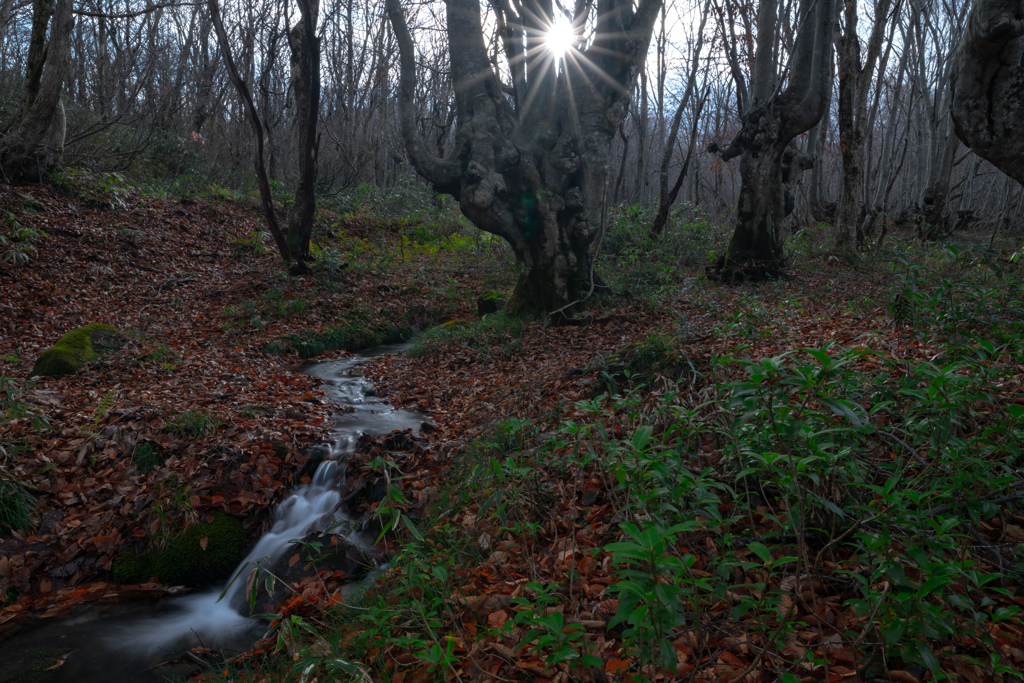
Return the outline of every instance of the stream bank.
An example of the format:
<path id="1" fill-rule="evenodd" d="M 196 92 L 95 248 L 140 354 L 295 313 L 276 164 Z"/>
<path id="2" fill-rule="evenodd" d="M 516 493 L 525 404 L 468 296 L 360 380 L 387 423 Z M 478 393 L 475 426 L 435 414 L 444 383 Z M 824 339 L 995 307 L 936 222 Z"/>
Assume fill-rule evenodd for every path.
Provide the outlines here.
<path id="1" fill-rule="evenodd" d="M 365 533 L 362 520 L 349 518 L 341 505 L 346 461 L 355 450 L 360 436 L 387 434 L 399 429 L 418 431 L 425 417 L 422 413 L 396 409 L 374 395 L 370 381 L 362 376 L 359 367 L 369 359 L 380 354 L 401 353 L 408 345 L 385 345 L 345 358 L 306 364 L 294 369 L 319 379 L 336 412 L 330 438 L 316 450 L 321 461 L 310 481 L 297 488 L 276 510 L 274 526 L 255 543 L 228 586 L 179 598 L 83 605 L 62 616 L 35 620 L 0 644 L 0 681 L 43 681 L 76 683 L 132 681 L 161 681 L 169 677 L 189 675 L 224 654 L 228 656 L 248 650 L 266 629 L 266 622 L 248 619 L 245 590 L 249 570 L 255 564 L 276 574 L 295 563 L 280 561 L 293 545 L 290 541 L 327 530 L 336 537 L 330 544 L 341 547 L 349 574 L 356 572 L 352 562 L 359 549 L 366 558 L 373 556 L 372 537 Z M 284 592 L 276 592 L 271 599 L 282 599 Z"/>

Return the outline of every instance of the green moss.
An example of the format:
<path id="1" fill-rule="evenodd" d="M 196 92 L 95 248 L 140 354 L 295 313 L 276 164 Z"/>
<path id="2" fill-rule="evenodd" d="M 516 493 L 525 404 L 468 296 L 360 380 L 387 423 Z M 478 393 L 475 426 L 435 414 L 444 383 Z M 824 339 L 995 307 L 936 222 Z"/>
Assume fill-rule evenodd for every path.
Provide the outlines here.
<path id="1" fill-rule="evenodd" d="M 248 543 L 248 536 L 239 519 L 220 513 L 215 516 L 213 523 L 193 523 L 169 542 L 164 550 L 142 556 L 131 553 L 125 553 L 115 559 L 112 565 L 112 579 L 118 583 L 142 583 L 155 576 L 165 585 L 200 585 L 224 580 L 242 559 Z M 206 541 L 205 550 L 201 544 L 205 537 Z"/>
<path id="2" fill-rule="evenodd" d="M 119 584 L 134 584 L 147 582 L 151 575 L 149 560 L 132 552 L 126 552 L 113 559 L 111 569 L 112 580 Z"/>
<path id="3" fill-rule="evenodd" d="M 98 349 L 112 346 L 114 341 L 119 335 L 118 330 L 112 326 L 99 323 L 95 323 L 73 330 L 60 339 L 54 346 L 44 351 L 33 366 L 32 375 L 47 376 L 61 375 L 74 373 L 86 363 L 99 355 Z"/>
<path id="4" fill-rule="evenodd" d="M 414 306 L 401 314 L 388 310 L 375 312 L 367 308 L 353 309 L 345 312 L 337 326 L 320 331 L 310 330 L 289 334 L 280 340 L 269 342 L 263 349 L 268 353 L 279 354 L 291 351 L 304 358 L 314 357 L 331 350 L 343 349 L 351 351 L 408 340 L 417 330 L 422 329 L 451 314 L 453 310 L 433 307 Z"/>

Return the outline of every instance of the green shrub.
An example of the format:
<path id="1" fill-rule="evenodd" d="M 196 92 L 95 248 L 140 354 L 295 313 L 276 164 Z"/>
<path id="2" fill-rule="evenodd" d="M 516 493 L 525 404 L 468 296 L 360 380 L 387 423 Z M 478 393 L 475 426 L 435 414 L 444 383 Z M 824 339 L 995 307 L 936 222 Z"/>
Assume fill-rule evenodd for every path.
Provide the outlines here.
<path id="1" fill-rule="evenodd" d="M 132 454 L 132 460 L 137 470 L 141 473 L 146 474 L 150 472 L 158 466 L 163 463 L 163 458 L 158 449 L 154 444 L 147 442 L 140 442 L 134 448 Z"/>
<path id="2" fill-rule="evenodd" d="M 636 205 L 625 205 L 613 208 L 609 215 L 606 233 L 602 241 L 598 269 L 621 293 L 640 298 L 654 300 L 672 292 L 683 276 L 683 268 L 694 268 L 705 264 L 727 244 L 728 232 L 726 226 L 713 226 L 698 207 L 685 204 L 672 210 L 667 224 L 662 235 L 652 238 L 650 230 L 654 220 L 654 212 L 652 208 Z"/>
<path id="3" fill-rule="evenodd" d="M 354 351 L 384 344 L 397 343 L 409 339 L 417 330 L 435 322 L 447 313 L 443 308 L 427 306 L 414 306 L 399 315 L 389 310 L 375 312 L 367 308 L 352 309 L 345 312 L 341 324 L 325 330 L 308 330 L 289 334 L 280 340 L 268 343 L 263 350 L 274 355 L 292 351 L 303 358 L 314 357 L 328 351 L 341 349 Z"/>
<path id="4" fill-rule="evenodd" d="M 618 392 L 619 386 L 626 383 L 649 384 L 659 376 L 672 380 L 676 380 L 689 371 L 693 371 L 694 367 L 676 339 L 668 334 L 654 333 L 638 341 L 627 345 L 614 354 L 604 359 L 600 367 L 600 388 L 613 394 Z"/>
<path id="5" fill-rule="evenodd" d="M 0 538 L 12 531 L 30 530 L 34 526 L 33 518 L 36 506 L 36 500 L 26 488 L 18 482 L 6 479 L 0 479 Z"/>

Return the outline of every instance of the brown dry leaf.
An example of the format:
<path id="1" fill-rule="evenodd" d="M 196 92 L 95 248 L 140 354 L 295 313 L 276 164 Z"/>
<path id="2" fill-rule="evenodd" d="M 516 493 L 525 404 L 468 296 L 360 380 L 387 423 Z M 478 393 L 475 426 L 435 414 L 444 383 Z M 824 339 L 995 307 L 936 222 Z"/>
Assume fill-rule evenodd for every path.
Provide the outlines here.
<path id="1" fill-rule="evenodd" d="M 897 681 L 901 683 L 920 683 L 919 679 L 908 672 L 904 670 L 893 670 L 888 672 L 889 681 Z"/>
<path id="2" fill-rule="evenodd" d="M 209 541 L 208 537 L 202 537 L 199 542 L 199 545 L 204 552 L 207 548 Z"/>
<path id="3" fill-rule="evenodd" d="M 487 622 L 489 627 L 498 629 L 502 628 L 509 618 L 507 613 L 503 610 L 499 610 L 488 615 Z"/>

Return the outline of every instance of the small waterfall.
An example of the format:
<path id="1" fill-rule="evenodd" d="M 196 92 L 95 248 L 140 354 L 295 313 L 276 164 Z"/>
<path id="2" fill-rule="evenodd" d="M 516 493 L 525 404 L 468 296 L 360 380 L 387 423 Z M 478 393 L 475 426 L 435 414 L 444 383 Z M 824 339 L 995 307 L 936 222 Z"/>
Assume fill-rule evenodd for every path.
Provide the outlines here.
<path id="1" fill-rule="evenodd" d="M 245 592 L 249 572 L 258 567 L 268 568 L 292 546 L 292 541 L 303 538 L 317 522 L 325 527 L 330 523 L 348 518 L 338 508 L 342 496 L 332 487 L 340 471 L 338 462 L 332 460 L 321 463 L 310 483 L 299 487 L 277 508 L 272 528 L 261 537 L 233 574 L 225 589 L 184 597 L 179 600 L 180 612 L 169 616 L 151 619 L 125 627 L 117 636 L 119 642 L 129 639 L 149 650 L 172 649 L 183 645 L 183 639 L 209 647 L 227 647 L 249 630 L 250 620 L 244 615 L 247 599 Z"/>
<path id="2" fill-rule="evenodd" d="M 360 435 L 388 433 L 396 429 L 419 428 L 424 416 L 418 413 L 395 409 L 370 393 L 370 384 L 353 370 L 375 353 L 307 365 L 299 370 L 323 380 L 328 399 L 347 409 L 335 417 L 335 425 L 329 441 L 329 455 L 318 467 L 310 482 L 299 487 L 275 510 L 273 526 L 257 542 L 235 571 L 225 589 L 175 599 L 176 613 L 135 622 L 115 630 L 109 646 L 123 648 L 128 644 L 140 652 L 168 652 L 196 646 L 245 649 L 262 634 L 260 624 L 248 618 L 246 589 L 248 573 L 257 567 L 268 568 L 311 530 L 321 530 L 348 518 L 340 508 L 341 495 L 335 487 L 344 474 L 342 459 L 352 452 Z M 350 540 L 359 542 L 351 525 L 342 524 L 331 532 L 348 535 Z M 380 347 L 379 353 L 402 351 L 403 347 Z"/>

